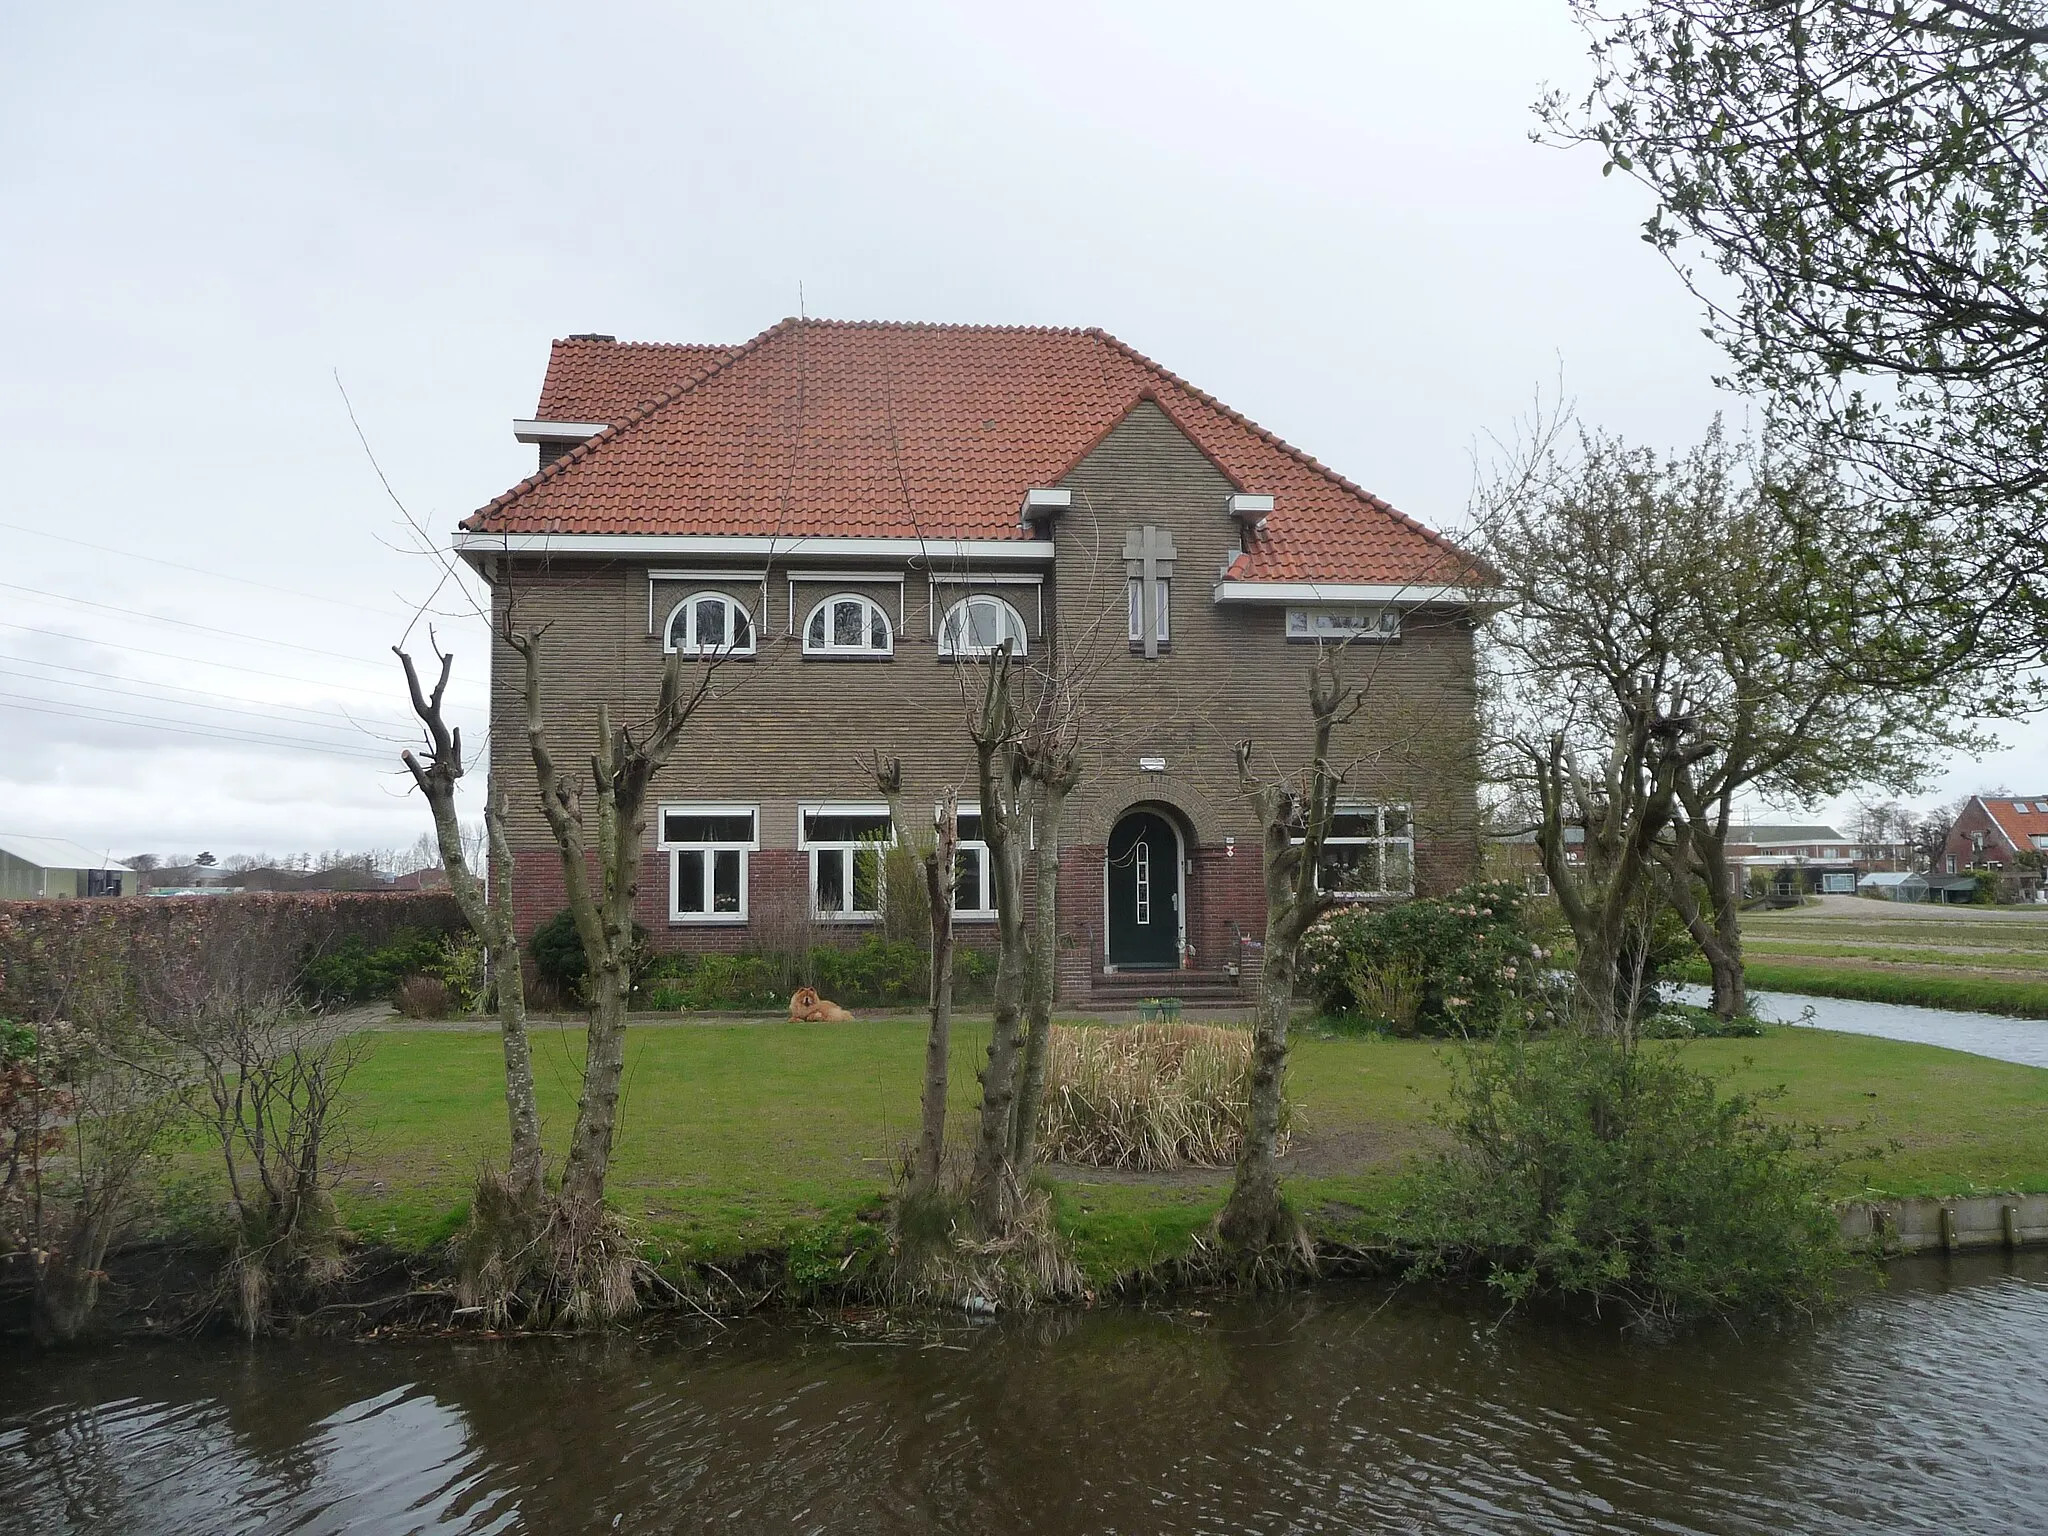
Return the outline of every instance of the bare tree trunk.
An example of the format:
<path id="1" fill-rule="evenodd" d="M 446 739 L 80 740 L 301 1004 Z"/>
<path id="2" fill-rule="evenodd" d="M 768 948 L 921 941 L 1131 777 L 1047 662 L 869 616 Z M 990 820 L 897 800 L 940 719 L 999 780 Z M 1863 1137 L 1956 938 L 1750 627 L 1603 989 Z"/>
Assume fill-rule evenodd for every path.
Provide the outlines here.
<path id="1" fill-rule="evenodd" d="M 1018 1068 L 1018 1087 L 1012 1118 L 1011 1160 L 1018 1180 L 1027 1181 L 1035 1164 L 1037 1136 L 1046 1080 L 1051 1028 L 1057 989 L 1057 890 L 1065 803 L 1075 781 L 1071 755 L 1062 770 L 1050 773 L 1034 764 L 1033 778 L 1038 790 L 1038 820 L 1035 859 L 1036 894 L 1031 945 L 1031 970 L 1026 1002 L 1026 1037 Z"/>
<path id="2" fill-rule="evenodd" d="M 537 1211 L 545 1198 L 545 1167 L 532 1065 L 521 951 L 513 918 L 513 863 L 505 821 L 505 800 L 501 787 L 492 786 L 485 813 L 489 855 L 493 869 L 488 912 L 490 927 L 482 935 L 491 947 L 491 974 L 500 1020 L 511 1150 L 510 1169 L 513 1194 L 523 1209 Z"/>
<path id="3" fill-rule="evenodd" d="M 935 843 L 924 859 L 932 943 L 929 994 L 930 1025 L 926 1044 L 921 1102 L 921 1133 L 912 1164 L 909 1186 L 912 1197 L 929 1197 L 938 1190 L 943 1166 L 949 1087 L 950 1046 L 954 977 L 954 865 L 958 840 L 957 800 L 951 788 L 946 789 L 937 818 Z"/>
<path id="4" fill-rule="evenodd" d="M 984 703 L 972 733 L 976 749 L 982 823 L 990 859 L 1000 951 L 987 1062 L 980 1076 L 982 1091 L 978 1136 L 969 1188 L 970 1204 L 980 1228 L 992 1234 L 1008 1228 L 1022 1189 L 1010 1160 L 1016 1099 L 1023 998 L 1032 961 L 1022 908 L 1016 741 L 1010 650 L 1006 643 L 990 660 Z"/>
<path id="5" fill-rule="evenodd" d="M 429 806 L 450 889 L 470 929 L 488 949 L 502 1035 L 510 1145 L 511 1192 L 522 1211 L 537 1213 L 545 1197 L 544 1159 L 532 1071 L 521 955 L 512 910 L 513 864 L 505 827 L 505 798 L 501 787 L 492 786 L 487 795 L 485 817 L 491 878 L 488 892 L 470 868 L 456 807 L 456 783 L 464 774 L 460 732 L 446 727 L 442 703 L 453 665 L 453 654 L 440 656 L 441 671 L 431 695 L 423 691 L 410 656 L 394 647 L 404 667 L 412 704 L 428 733 L 428 753 L 424 765 L 409 751 L 402 757 Z"/>
<path id="6" fill-rule="evenodd" d="M 1320 651 L 1308 677 L 1314 744 L 1304 788 L 1258 781 L 1252 770 L 1252 742 L 1240 742 L 1237 753 L 1240 787 L 1259 817 L 1263 832 L 1263 866 L 1268 912 L 1247 1111 L 1232 1190 L 1219 1219 L 1219 1236 L 1234 1247 L 1253 1251 L 1287 1244 L 1295 1235 L 1282 1200 L 1277 1161 L 1297 952 L 1302 938 L 1331 901 L 1318 885 L 1317 869 L 1341 778 L 1330 762 L 1330 744 L 1341 713 L 1348 720 L 1361 708 L 1364 694 L 1343 689 L 1333 661 Z"/>

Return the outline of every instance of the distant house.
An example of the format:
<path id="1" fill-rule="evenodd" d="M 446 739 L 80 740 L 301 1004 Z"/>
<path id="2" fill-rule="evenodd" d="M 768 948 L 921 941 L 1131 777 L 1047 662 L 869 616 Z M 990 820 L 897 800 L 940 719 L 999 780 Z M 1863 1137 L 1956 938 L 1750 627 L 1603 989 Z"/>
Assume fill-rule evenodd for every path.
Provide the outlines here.
<path id="1" fill-rule="evenodd" d="M 1754 871 L 1779 895 L 1854 894 L 1859 875 L 1865 872 L 1865 846 L 1826 825 L 1756 824 L 1730 827 L 1724 850 L 1732 873 L 1739 883 L 1748 884 Z M 1889 844 L 1879 855 L 1871 864 L 1881 863 L 1890 852 Z"/>
<path id="2" fill-rule="evenodd" d="M 44 899 L 117 896 L 134 892 L 135 872 L 68 839 L 0 833 L 0 900 Z"/>
<path id="3" fill-rule="evenodd" d="M 1972 796 L 1955 821 L 1942 853 L 1940 873 L 1954 876 L 1981 869 L 2001 873 L 2001 895 L 2009 899 L 2031 901 L 2041 899 L 2043 862 L 2048 859 L 2048 794 L 2021 796 Z"/>
<path id="4" fill-rule="evenodd" d="M 1857 882 L 1857 893 L 1872 898 L 1902 902 L 1925 903 L 1931 898 L 1927 880 L 1920 873 L 1909 871 L 1874 871 L 1863 875 Z"/>

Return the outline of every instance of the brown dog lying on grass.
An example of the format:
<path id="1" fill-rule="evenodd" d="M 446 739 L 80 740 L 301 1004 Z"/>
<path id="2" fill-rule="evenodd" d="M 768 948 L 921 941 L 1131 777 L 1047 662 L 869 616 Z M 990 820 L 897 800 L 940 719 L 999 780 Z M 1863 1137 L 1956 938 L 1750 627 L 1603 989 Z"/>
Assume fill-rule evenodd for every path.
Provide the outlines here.
<path id="1" fill-rule="evenodd" d="M 790 1001 L 789 1020 L 793 1022 L 843 1022 L 852 1020 L 853 1015 L 833 1002 L 821 998 L 815 989 L 806 986 L 794 993 Z"/>

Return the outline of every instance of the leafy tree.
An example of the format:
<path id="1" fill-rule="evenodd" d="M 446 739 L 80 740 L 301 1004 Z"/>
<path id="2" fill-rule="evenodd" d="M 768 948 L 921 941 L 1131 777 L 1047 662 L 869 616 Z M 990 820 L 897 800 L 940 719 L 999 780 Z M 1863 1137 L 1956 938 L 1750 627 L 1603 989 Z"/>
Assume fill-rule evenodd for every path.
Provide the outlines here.
<path id="1" fill-rule="evenodd" d="M 1553 92 L 1538 109 L 1553 138 L 1601 146 L 1606 165 L 1640 181 L 1658 200 L 1644 233 L 1702 299 L 1739 385 L 1768 395 L 1786 426 L 1853 466 L 1863 497 L 1824 509 L 1843 533 L 1826 578 L 1824 618 L 1869 673 L 1927 677 L 1987 655 L 2041 656 L 2048 638 L 2048 256 L 2048 6 L 2033 0 L 1571 0 L 1591 45 L 1596 80 L 1583 100 Z"/>
<path id="2" fill-rule="evenodd" d="M 1617 967 L 1660 900 L 1675 905 L 1713 970 L 1716 1011 L 1728 1018 L 1745 1011 L 1737 888 L 1728 875 L 1727 838 L 1738 801 L 1753 794 L 1807 805 L 1868 783 L 1911 789 L 1941 749 L 1977 739 L 1953 723 L 1972 673 L 1890 687 L 1837 665 L 1814 641 L 1807 622 L 1815 546 L 1799 537 L 1798 518 L 1840 496 L 1826 468 L 1726 441 L 1717 426 L 1698 447 L 1670 459 L 1597 433 L 1581 433 L 1574 452 L 1559 451 L 1554 432 L 1494 481 L 1485 495 L 1486 550 L 1512 603 L 1489 627 L 1504 775 L 1533 785 L 1538 845 L 1577 946 L 1580 989 L 1595 1019 L 1611 1026 L 1634 1014 L 1633 979 Z M 1574 864 L 1565 831 L 1578 828 L 1584 857 Z M 1832 534 L 1819 556 L 1844 554 Z"/>

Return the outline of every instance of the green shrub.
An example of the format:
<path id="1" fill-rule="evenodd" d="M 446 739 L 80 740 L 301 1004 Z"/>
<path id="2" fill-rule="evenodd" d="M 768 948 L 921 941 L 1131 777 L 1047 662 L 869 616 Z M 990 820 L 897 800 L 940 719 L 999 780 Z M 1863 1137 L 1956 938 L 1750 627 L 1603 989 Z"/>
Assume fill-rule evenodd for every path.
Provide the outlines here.
<path id="1" fill-rule="evenodd" d="M 1367 1028 L 1402 1034 L 1488 1034 L 1508 1023 L 1526 1026 L 1543 1023 L 1548 1015 L 1547 952 L 1532 939 L 1524 919 L 1528 892 L 1515 881 L 1472 884 L 1442 899 L 1419 899 L 1384 908 L 1344 906 L 1320 919 L 1303 940 L 1299 957 L 1303 982 L 1325 1015 L 1357 1019 Z"/>
<path id="2" fill-rule="evenodd" d="M 1823 1192 L 1833 1165 L 1820 1155 L 1816 1138 L 1764 1118 L 1760 1096 L 1723 1092 L 1715 1079 L 1686 1067 L 1673 1046 L 1622 1046 L 1573 1029 L 1535 1041 L 1517 1033 L 1471 1048 L 1453 1068 L 1451 1099 L 1441 1118 L 1457 1144 L 1419 1173 L 1397 1225 L 1418 1274 L 1446 1271 L 1474 1274 L 1514 1303 L 1542 1293 L 1622 1308 L 1637 1324 L 1668 1326 L 1714 1316 L 1783 1315 L 1830 1301 L 1845 1260 L 1837 1223 Z"/>
<path id="3" fill-rule="evenodd" d="M 843 1006 L 873 1008 L 923 1005 L 928 998 L 929 955 L 916 943 L 871 933 L 849 947 L 816 946 L 803 955 L 756 953 L 663 954 L 650 960 L 642 980 L 642 1006 L 656 1011 L 738 1009 L 748 1010 L 782 1006 L 797 986 L 810 985 Z M 996 957 L 964 946 L 955 951 L 955 999 L 967 1004 L 984 999 L 992 992 Z"/>
<path id="4" fill-rule="evenodd" d="M 443 956 L 444 935 L 419 928 L 402 928 L 382 944 L 374 946 L 358 934 L 348 934 L 330 947 L 307 955 L 301 973 L 301 988 L 310 1000 L 328 1006 L 357 1004 L 391 997 L 404 977 L 437 971 Z"/>
<path id="5" fill-rule="evenodd" d="M 587 971 L 587 957 L 572 914 L 566 907 L 537 927 L 526 945 L 526 952 L 531 958 L 538 975 L 571 996 L 579 994 Z"/>
<path id="6" fill-rule="evenodd" d="M 588 960 L 572 913 L 566 907 L 539 926 L 527 942 L 526 949 L 539 976 L 558 990 L 565 999 L 581 997 L 588 968 Z M 648 947 L 648 933 L 637 921 L 633 926 L 634 953 L 631 970 L 636 983 L 645 979 L 647 969 L 654 957 Z"/>

